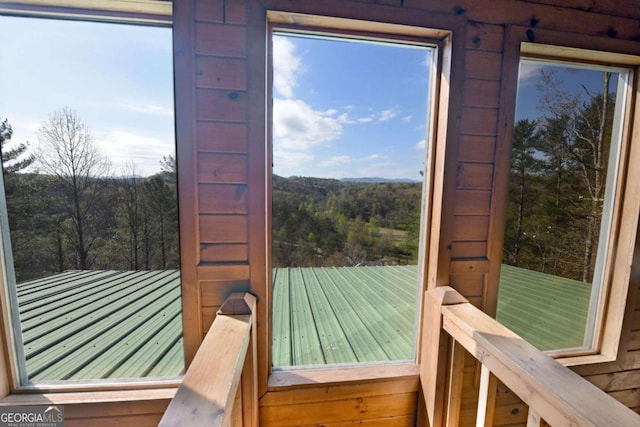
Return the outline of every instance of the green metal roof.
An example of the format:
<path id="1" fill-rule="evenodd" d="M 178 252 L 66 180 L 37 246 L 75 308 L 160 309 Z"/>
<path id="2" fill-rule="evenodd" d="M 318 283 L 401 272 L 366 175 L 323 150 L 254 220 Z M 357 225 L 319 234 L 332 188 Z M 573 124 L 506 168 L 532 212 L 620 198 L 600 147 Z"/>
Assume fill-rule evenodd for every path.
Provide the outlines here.
<path id="1" fill-rule="evenodd" d="M 17 289 L 27 368 L 30 381 L 50 380 L 179 376 L 184 372 L 179 271 L 71 271 L 19 284 Z M 281 268 L 273 270 L 273 365 L 279 367 L 413 360 L 414 326 L 416 314 L 417 266 L 362 267 L 302 268 Z M 543 350 L 582 346 L 591 285 L 510 266 L 503 265 L 498 303 L 498 320 Z"/>
<path id="2" fill-rule="evenodd" d="M 535 346 L 542 350 L 565 349 L 583 346 L 585 327 L 591 291 L 591 284 L 507 265 L 502 265 L 499 290 L 497 320 L 521 336 Z"/>
<path id="3" fill-rule="evenodd" d="M 161 271 L 71 271 L 19 284 L 17 290 L 27 372 L 31 381 L 52 380 L 177 376 L 183 373 L 184 367 L 179 270 Z"/>
<path id="4" fill-rule="evenodd" d="M 417 266 L 396 266 L 390 267 L 279 268 L 273 271 L 273 363 L 276 367 L 299 366 L 397 360 L 409 360 L 413 358 L 414 328 L 416 305 Z"/>
<path id="5" fill-rule="evenodd" d="M 273 273 L 273 366 L 280 367 L 384 361 L 412 360 L 413 356 L 414 328 L 417 275 L 417 266 L 386 266 L 378 267 L 288 268 L 275 269 Z M 578 347 L 582 345 L 591 288 L 590 284 L 515 267 L 502 265 L 497 319 L 502 323 L 542 350 Z"/>

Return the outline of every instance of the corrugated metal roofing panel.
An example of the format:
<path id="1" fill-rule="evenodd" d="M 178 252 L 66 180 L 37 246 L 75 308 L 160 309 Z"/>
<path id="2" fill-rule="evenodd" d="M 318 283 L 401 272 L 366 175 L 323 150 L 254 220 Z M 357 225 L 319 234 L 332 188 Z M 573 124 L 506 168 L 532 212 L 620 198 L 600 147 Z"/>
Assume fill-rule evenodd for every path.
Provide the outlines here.
<path id="1" fill-rule="evenodd" d="M 19 284 L 17 290 L 27 369 L 31 381 L 47 380 L 117 378 L 156 376 L 179 376 L 184 370 L 179 270 L 160 271 L 71 271 Z"/>
<path id="2" fill-rule="evenodd" d="M 413 356 L 414 321 L 416 306 L 417 266 L 403 266 L 399 267 L 361 267 L 299 268 L 277 269 L 274 275 L 274 307 L 273 311 L 274 333 L 273 360 L 276 367 L 400 360 L 410 360 Z M 283 336 L 291 336 L 291 349 L 287 347 L 287 341 Z M 287 312 L 292 317 L 287 331 Z"/>
<path id="3" fill-rule="evenodd" d="M 273 345 L 273 363 L 275 367 L 302 366 L 323 363 L 350 363 L 399 360 L 410 360 L 413 356 L 414 324 L 416 304 L 417 266 L 386 266 L 381 267 L 282 268 L 274 270 Z M 502 270 L 497 319 L 541 349 L 571 348 L 582 345 L 585 321 L 588 309 L 591 286 L 585 283 L 505 265 Z M 304 342 L 304 357 L 296 357 L 298 350 Z"/>
<path id="4" fill-rule="evenodd" d="M 542 350 L 573 348 L 583 346 L 585 327 L 591 291 L 591 284 L 503 264 L 501 272 L 497 316 L 499 321 L 531 343 Z"/>
<path id="5" fill-rule="evenodd" d="M 118 378 L 181 375 L 184 369 L 179 271 L 71 271 L 20 284 L 17 288 L 29 376 L 31 380 Z M 417 266 L 386 266 L 381 267 L 284 268 L 273 270 L 273 362 L 275 367 L 306 366 L 412 359 L 416 303 Z M 581 346 L 590 293 L 589 284 L 503 265 L 498 304 L 498 319 L 541 349 Z"/>

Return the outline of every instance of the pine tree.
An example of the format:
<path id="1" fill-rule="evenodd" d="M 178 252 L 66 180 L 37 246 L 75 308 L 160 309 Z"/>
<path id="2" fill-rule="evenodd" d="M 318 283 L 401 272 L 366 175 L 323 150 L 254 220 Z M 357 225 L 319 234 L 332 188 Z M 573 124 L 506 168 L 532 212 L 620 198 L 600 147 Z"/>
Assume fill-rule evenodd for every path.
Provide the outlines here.
<path id="1" fill-rule="evenodd" d="M 7 119 L 0 122 L 0 154 L 2 161 L 3 171 L 5 175 L 15 173 L 26 168 L 34 162 L 35 158 L 33 154 L 20 159 L 28 149 L 28 143 L 22 143 L 9 149 L 8 145 L 10 142 L 13 134 L 13 130 Z"/>

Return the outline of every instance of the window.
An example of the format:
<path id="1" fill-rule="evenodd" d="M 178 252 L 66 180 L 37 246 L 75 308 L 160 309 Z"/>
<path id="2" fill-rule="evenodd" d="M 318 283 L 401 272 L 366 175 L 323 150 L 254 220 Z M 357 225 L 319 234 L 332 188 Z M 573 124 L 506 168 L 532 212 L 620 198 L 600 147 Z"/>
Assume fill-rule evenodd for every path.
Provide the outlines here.
<path id="1" fill-rule="evenodd" d="M 20 385 L 82 380 L 177 377 L 184 371 L 182 335 L 173 107 L 172 36 L 169 28 L 0 16 L 2 38 L 11 41 L 0 48 L 0 54 L 14 64 L 2 70 L 0 107 L 3 167 L 2 230 L 4 284 L 10 300 L 15 356 Z"/>
<path id="2" fill-rule="evenodd" d="M 613 66 L 612 55 L 566 48 L 569 58 L 553 58 L 539 53 L 553 51 L 550 47 L 523 44 L 523 57 L 520 62 L 516 115 L 512 141 L 511 166 L 503 259 L 499 289 L 497 319 L 539 348 L 557 355 L 602 354 L 614 359 L 622 323 L 617 323 L 624 308 L 618 300 L 606 304 L 608 295 L 618 296 L 628 288 L 629 271 L 623 260 L 631 257 L 635 232 L 638 200 L 629 190 L 627 179 L 635 174 L 638 160 L 629 152 L 629 94 L 633 79 L 633 67 Z M 581 62 L 579 58 L 590 58 L 590 63 Z"/>
<path id="3" fill-rule="evenodd" d="M 294 30 L 285 27 L 274 30 L 272 38 L 273 60 L 273 104 L 272 121 L 273 161 L 271 189 L 272 215 L 271 252 L 272 274 L 272 362 L 274 370 L 300 367 L 414 360 L 417 310 L 422 279 L 419 266 L 423 207 L 423 181 L 428 174 L 426 152 L 434 77 L 435 45 L 423 40 L 364 37 L 357 39 L 343 35 Z"/>

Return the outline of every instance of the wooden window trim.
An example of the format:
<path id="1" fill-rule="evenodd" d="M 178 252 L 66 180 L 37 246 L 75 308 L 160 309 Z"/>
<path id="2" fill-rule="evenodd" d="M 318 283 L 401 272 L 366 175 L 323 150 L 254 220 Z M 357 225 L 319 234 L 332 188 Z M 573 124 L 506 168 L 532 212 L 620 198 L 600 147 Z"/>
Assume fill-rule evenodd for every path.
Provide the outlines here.
<path id="1" fill-rule="evenodd" d="M 154 400 L 170 400 L 177 390 L 181 382 L 180 378 L 159 378 L 155 380 L 98 380 L 81 383 L 65 382 L 55 382 L 32 385 L 21 385 L 17 370 L 18 366 L 13 348 L 13 330 L 11 326 L 9 296 L 3 285 L 0 296 L 0 406 L 15 405 L 100 403 Z M 0 15 L 73 20 L 79 20 L 161 26 L 171 26 L 173 6 L 172 1 L 164 0 L 19 0 L 8 1 L 0 0 Z M 5 275 L 4 263 L 0 261 L 0 275 Z"/>
<path id="2" fill-rule="evenodd" d="M 446 211 L 442 206 L 446 197 L 445 182 L 455 185 L 455 178 L 444 173 L 455 169 L 445 167 L 445 162 L 450 163 L 454 158 L 452 150 L 456 145 L 455 121 L 449 117 L 451 111 L 456 111 L 454 105 L 461 104 L 461 91 L 456 91 L 454 87 L 462 86 L 463 77 L 461 73 L 464 54 L 464 21 L 445 16 L 440 17 L 431 14 L 428 19 L 412 16 L 410 25 L 354 19 L 347 17 L 329 17 L 300 13 L 266 10 L 268 38 L 274 29 L 285 28 L 289 30 L 296 28 L 306 34 L 343 34 L 357 38 L 406 41 L 410 43 L 416 41 L 433 43 L 437 49 L 434 92 L 430 107 L 429 118 L 432 124 L 431 145 L 428 155 L 428 168 L 430 172 L 425 180 L 426 198 L 424 205 L 422 238 L 423 242 L 422 265 L 419 281 L 422 287 L 420 295 L 429 287 L 435 286 L 439 277 L 441 283 L 448 270 L 439 269 L 446 260 L 440 259 L 441 227 Z M 291 388 L 299 388 L 340 383 L 356 383 L 408 376 L 418 377 L 421 346 L 420 342 L 423 313 L 423 302 L 421 297 L 417 304 L 418 316 L 416 330 L 416 363 L 399 362 L 360 364 L 322 368 L 271 371 L 271 329 L 269 325 L 266 348 L 258 349 L 263 357 L 262 364 L 268 366 L 267 383 L 260 388 L 264 391 L 275 391 Z M 266 255 L 268 290 L 270 289 L 271 245 L 267 245 Z M 269 167 L 267 171 L 267 207 L 264 212 L 270 212 L 271 189 L 269 184 L 271 172 Z M 268 70 L 267 83 L 267 99 L 271 99 L 272 74 Z M 266 163 L 271 165 L 271 136 L 269 131 L 267 138 L 268 145 Z M 272 317 L 271 295 L 268 291 L 268 324 L 271 325 Z M 270 215 L 266 215 L 267 241 L 271 238 Z M 271 109 L 267 109 L 267 130 L 271 125 Z M 266 41 L 268 58 L 271 57 L 271 43 Z"/>
<path id="3" fill-rule="evenodd" d="M 36 17 L 92 20 L 114 22 L 127 22 L 170 26 L 172 22 L 172 1 L 163 0 L 32 0 L 2 0 L 0 4 L 0 14 L 8 14 L 20 16 L 31 16 Z"/>
<path id="4" fill-rule="evenodd" d="M 610 363 L 622 366 L 624 355 L 624 320 L 632 306 L 627 304 L 640 206 L 640 194 L 634 190 L 634 184 L 640 180 L 640 145 L 631 143 L 631 139 L 636 139 L 640 126 L 640 98 L 636 95 L 639 89 L 640 51 L 636 43 L 608 38 L 566 33 L 515 26 L 511 26 L 506 33 L 501 102 L 501 116 L 495 162 L 494 189 L 492 200 L 489 255 L 491 262 L 489 270 L 487 298 L 487 313 L 495 315 L 497 307 L 497 299 L 505 224 L 506 220 L 508 179 L 510 168 L 511 141 L 515 115 L 515 106 L 519 64 L 521 57 L 534 58 L 554 58 L 576 62 L 616 66 L 630 69 L 633 75 L 628 95 L 622 139 L 621 168 L 617 190 L 619 194 L 614 203 L 620 205 L 614 214 L 611 235 L 609 240 L 610 258 L 606 268 L 606 279 L 601 292 L 600 309 L 596 323 L 594 346 L 589 350 L 578 353 L 550 353 L 558 362 L 566 366 L 574 366 Z"/>

